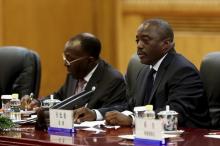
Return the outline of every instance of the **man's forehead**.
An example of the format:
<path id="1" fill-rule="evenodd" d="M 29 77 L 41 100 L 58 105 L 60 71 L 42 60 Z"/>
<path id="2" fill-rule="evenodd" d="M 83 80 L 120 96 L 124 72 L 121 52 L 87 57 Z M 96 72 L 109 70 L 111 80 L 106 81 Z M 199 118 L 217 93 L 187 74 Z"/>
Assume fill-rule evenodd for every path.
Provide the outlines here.
<path id="1" fill-rule="evenodd" d="M 160 33 L 160 27 L 159 29 L 156 25 L 152 25 L 151 23 L 144 23 L 140 25 L 137 31 L 137 33 L 136 37 L 139 36 L 147 36 L 151 37 L 155 36 L 156 37 L 155 35 L 160 35 L 159 31 Z"/>
<path id="2" fill-rule="evenodd" d="M 65 47 L 72 48 L 74 48 L 81 45 L 81 41 L 79 40 L 74 40 L 72 41 L 68 41 L 65 45 Z"/>
<path id="3" fill-rule="evenodd" d="M 147 30 L 150 26 L 150 23 L 143 23 L 145 24 L 141 24 L 138 28 L 138 31 L 143 31 Z"/>
<path id="4" fill-rule="evenodd" d="M 150 27 L 150 23 L 145 23 L 147 24 L 143 24 L 143 29 L 146 30 Z"/>

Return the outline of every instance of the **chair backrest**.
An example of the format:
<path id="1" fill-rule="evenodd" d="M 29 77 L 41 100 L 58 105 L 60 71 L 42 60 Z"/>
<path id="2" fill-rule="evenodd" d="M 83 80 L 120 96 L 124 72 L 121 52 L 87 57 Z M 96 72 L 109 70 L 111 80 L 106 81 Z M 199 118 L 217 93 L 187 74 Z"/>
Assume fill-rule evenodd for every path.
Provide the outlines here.
<path id="1" fill-rule="evenodd" d="M 41 65 L 39 57 L 37 53 L 35 52 L 22 47 L 12 46 L 7 46 L 3 47 L 0 47 L 0 95 L 16 93 L 18 93 L 20 98 L 21 97 L 25 95 L 29 95 L 32 91 L 34 93 L 35 97 L 38 97 L 39 90 L 40 86 L 41 72 Z"/>
<path id="2" fill-rule="evenodd" d="M 128 96 L 128 97 L 132 97 L 133 96 L 136 84 L 137 77 L 139 72 L 145 65 L 141 63 L 137 54 L 135 53 L 131 58 L 128 64 L 127 71 L 125 75 L 126 87 L 127 92 L 126 92 Z"/>
<path id="3" fill-rule="evenodd" d="M 212 127 L 215 128 L 220 128 L 220 52 L 213 52 L 208 54 L 203 58 L 200 69 L 201 77 L 203 81 L 205 89 L 209 104 L 209 110 L 211 119 Z"/>
<path id="4" fill-rule="evenodd" d="M 30 50 L 31 53 L 33 57 L 35 66 L 34 73 L 35 73 L 34 77 L 33 92 L 35 96 L 34 97 L 38 98 L 39 93 L 40 89 L 41 77 L 41 63 L 40 58 L 37 52 L 36 52 L 32 50 Z"/>

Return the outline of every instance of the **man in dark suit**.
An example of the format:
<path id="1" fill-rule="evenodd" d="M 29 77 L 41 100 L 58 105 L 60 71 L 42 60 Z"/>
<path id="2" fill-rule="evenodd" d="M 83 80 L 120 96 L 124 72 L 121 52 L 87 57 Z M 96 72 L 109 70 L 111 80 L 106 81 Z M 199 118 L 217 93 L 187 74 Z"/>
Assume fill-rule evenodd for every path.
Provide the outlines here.
<path id="1" fill-rule="evenodd" d="M 138 27 L 136 38 L 137 46 L 137 53 L 139 57 L 142 64 L 146 64 L 146 66 L 140 70 L 137 76 L 137 82 L 135 91 L 133 97 L 131 97 L 127 106 L 121 107 L 123 110 L 127 110 L 132 111 L 135 106 L 142 106 L 148 104 L 152 104 L 156 113 L 162 110 L 164 110 L 166 105 L 170 106 L 171 110 L 174 110 L 179 113 L 178 118 L 179 126 L 184 127 L 209 127 L 209 120 L 207 100 L 204 96 L 204 91 L 202 82 L 200 78 L 199 73 L 195 66 L 184 57 L 174 51 L 174 36 L 173 31 L 169 24 L 166 21 L 158 19 L 151 19 L 146 21 Z M 127 111 L 122 113 L 115 111 L 106 113 L 106 123 L 113 125 L 123 125 L 125 126 L 132 125 L 133 120 L 133 115 Z"/>
<path id="2" fill-rule="evenodd" d="M 68 71 L 68 75 L 64 84 L 58 91 L 53 94 L 55 99 L 63 100 L 75 94 L 82 92 L 83 90 L 90 91 L 94 87 L 96 88 L 93 94 L 77 100 L 70 105 L 72 106 L 64 107 L 64 109 L 81 109 L 74 112 L 77 113 L 81 111 L 86 112 L 86 118 L 81 114 L 81 116 L 78 120 L 82 121 L 87 120 L 96 120 L 96 115 L 103 116 L 99 111 L 100 108 L 107 107 L 117 104 L 123 103 L 125 100 L 124 98 L 125 94 L 125 84 L 123 76 L 114 68 L 99 57 L 101 50 L 101 44 L 99 40 L 93 35 L 88 33 L 82 33 L 75 36 L 68 41 L 65 45 L 63 56 L 64 61 Z M 97 109 L 95 110 L 89 110 L 91 109 Z"/>

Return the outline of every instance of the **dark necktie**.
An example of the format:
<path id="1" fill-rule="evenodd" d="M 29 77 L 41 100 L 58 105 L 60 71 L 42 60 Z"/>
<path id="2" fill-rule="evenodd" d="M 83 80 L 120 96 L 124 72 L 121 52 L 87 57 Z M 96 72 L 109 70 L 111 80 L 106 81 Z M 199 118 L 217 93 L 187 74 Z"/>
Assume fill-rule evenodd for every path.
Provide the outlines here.
<path id="1" fill-rule="evenodd" d="M 79 79 L 77 83 L 76 88 L 74 94 L 77 94 L 83 91 L 84 90 L 84 86 L 86 82 L 84 79 Z"/>
<path id="2" fill-rule="evenodd" d="M 147 78 L 146 89 L 146 95 L 144 100 L 144 104 L 147 104 L 149 100 L 152 90 L 154 81 L 154 77 L 153 76 L 155 72 L 156 74 L 156 72 L 152 67 L 149 73 Z"/>

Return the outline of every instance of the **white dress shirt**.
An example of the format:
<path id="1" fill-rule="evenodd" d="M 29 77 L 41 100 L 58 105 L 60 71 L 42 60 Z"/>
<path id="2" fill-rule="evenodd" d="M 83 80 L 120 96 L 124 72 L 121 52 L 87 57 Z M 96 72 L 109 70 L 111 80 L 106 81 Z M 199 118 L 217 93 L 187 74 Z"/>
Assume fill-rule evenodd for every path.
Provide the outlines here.
<path id="1" fill-rule="evenodd" d="M 85 88 L 90 79 L 98 66 L 98 63 L 84 78 L 84 80 L 87 82 L 84 84 L 84 88 Z M 103 118 L 102 114 L 97 110 L 95 108 L 94 110 L 96 113 L 96 120 L 102 120 Z M 87 107 L 88 103 L 87 104 L 86 102 L 85 107 Z"/>
<path id="2" fill-rule="evenodd" d="M 98 64 L 84 77 L 84 80 L 87 82 L 84 84 L 84 88 L 85 88 L 90 79 L 98 66 Z"/>

